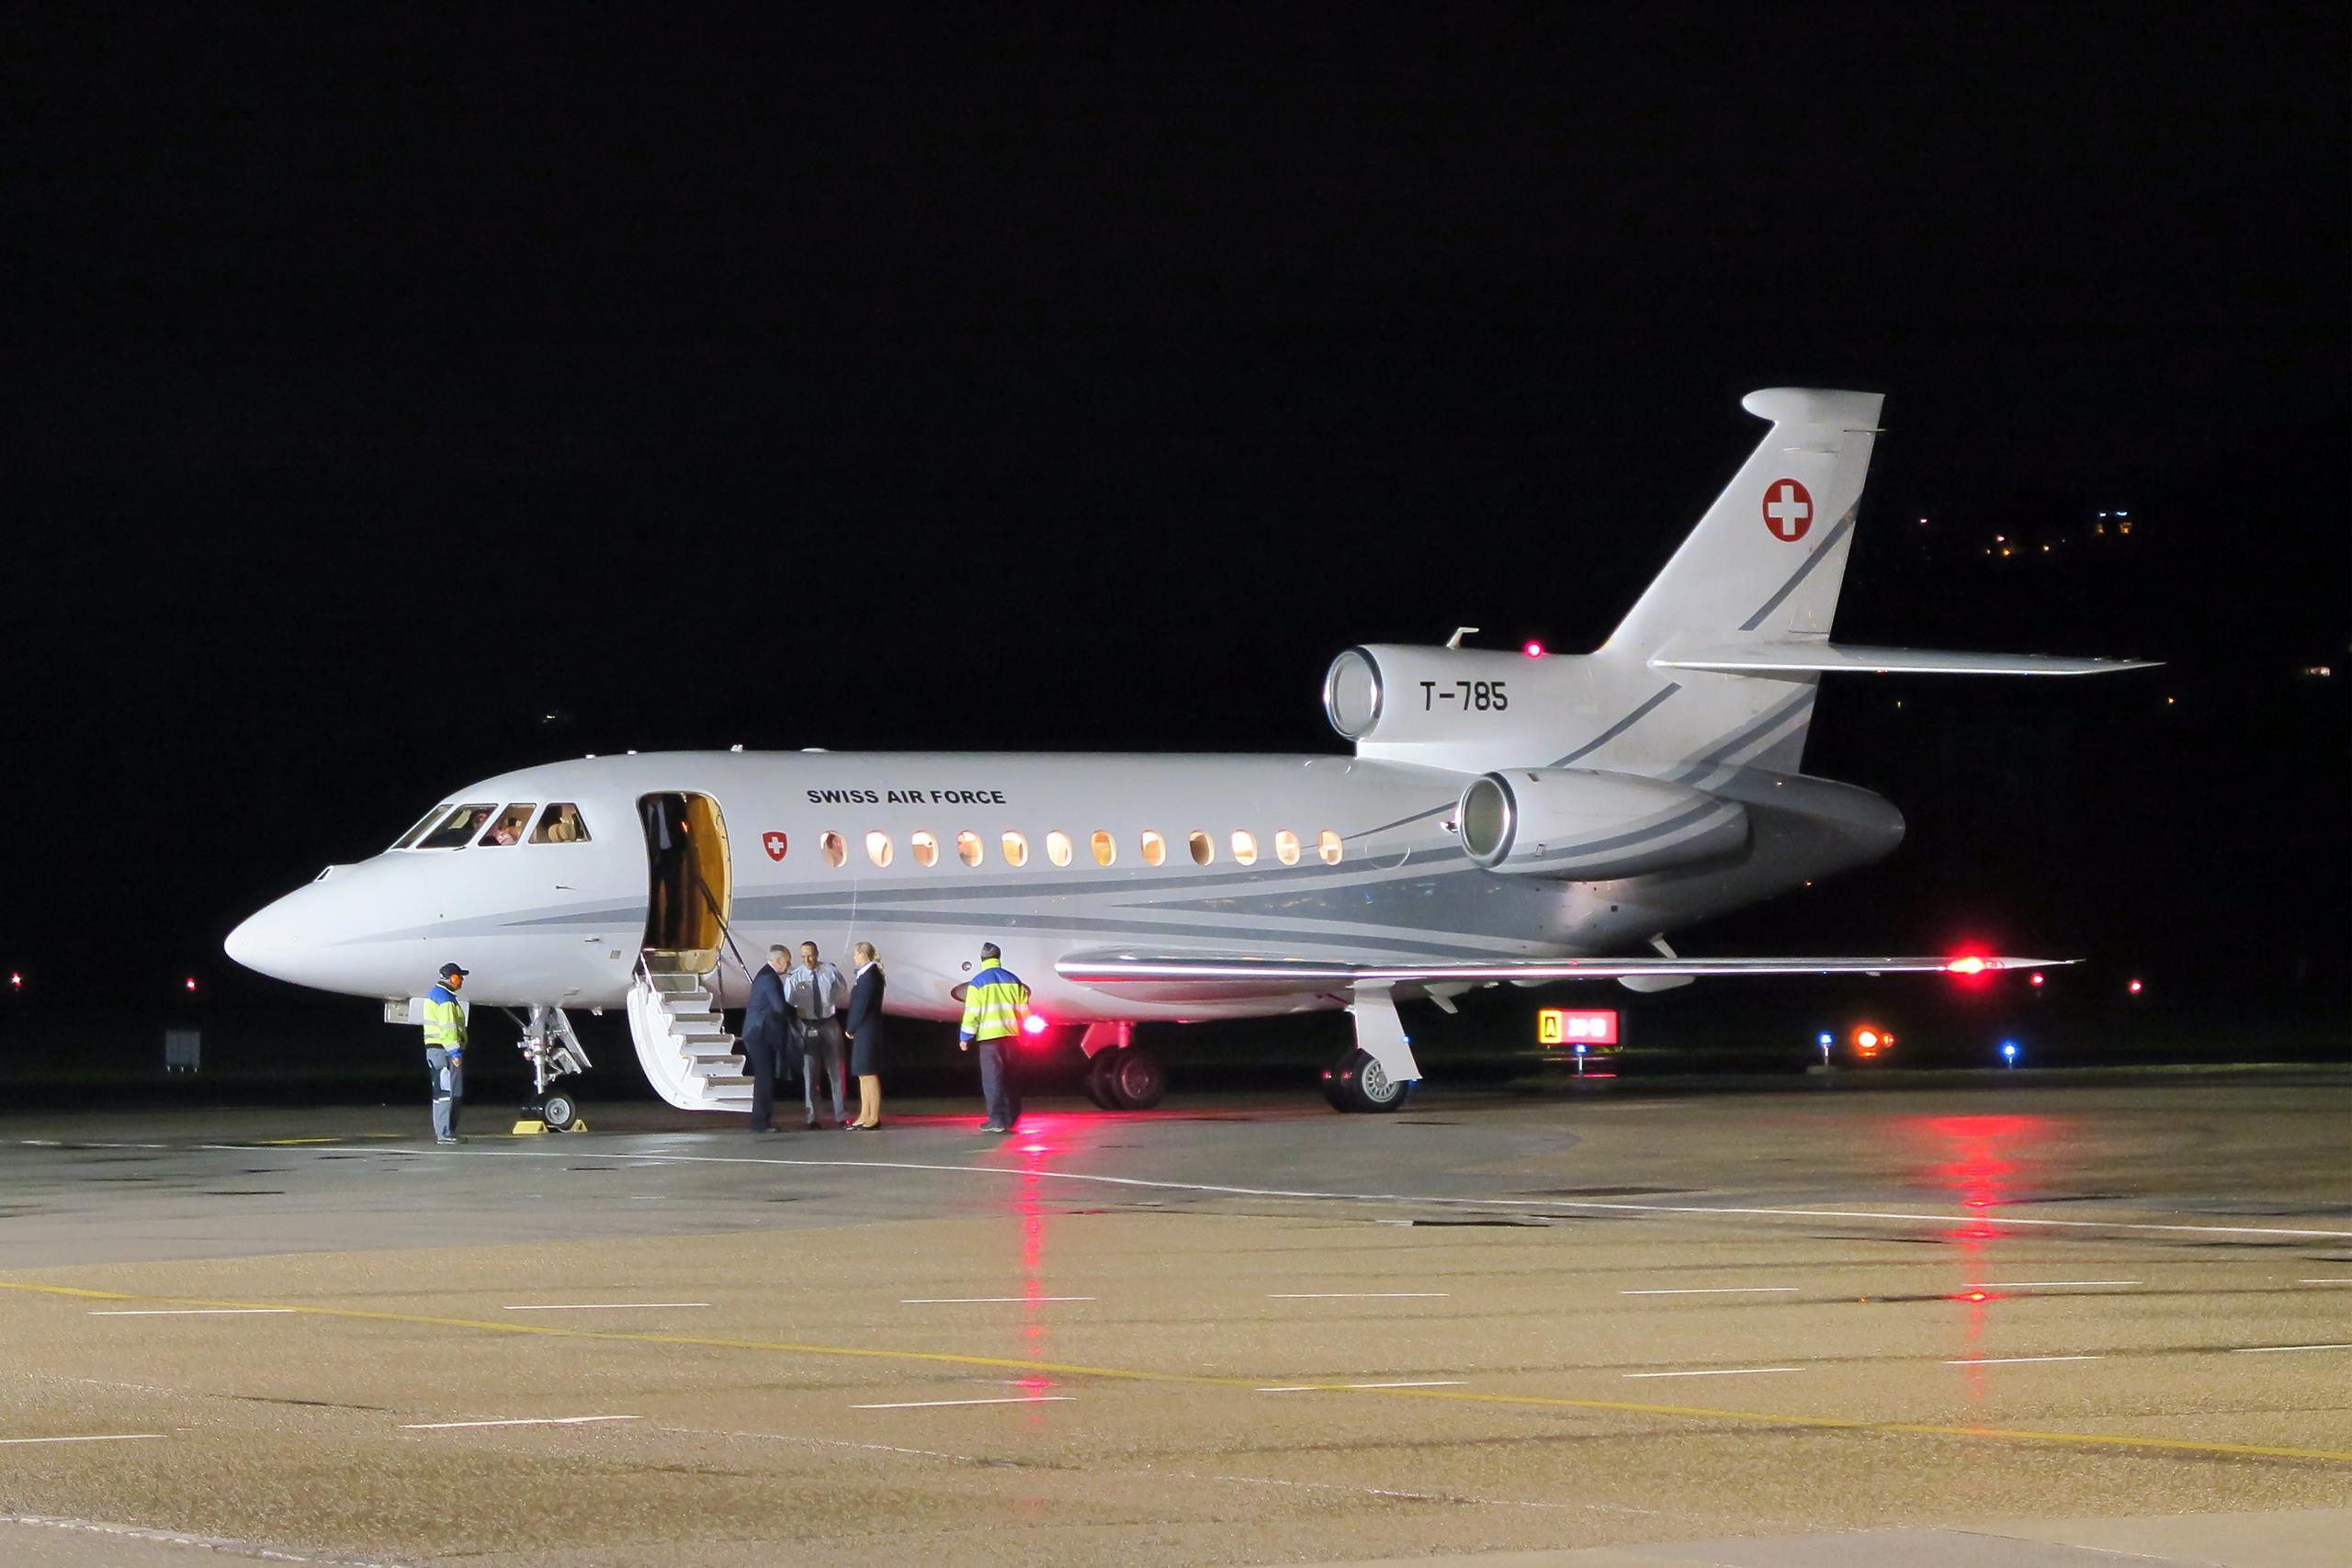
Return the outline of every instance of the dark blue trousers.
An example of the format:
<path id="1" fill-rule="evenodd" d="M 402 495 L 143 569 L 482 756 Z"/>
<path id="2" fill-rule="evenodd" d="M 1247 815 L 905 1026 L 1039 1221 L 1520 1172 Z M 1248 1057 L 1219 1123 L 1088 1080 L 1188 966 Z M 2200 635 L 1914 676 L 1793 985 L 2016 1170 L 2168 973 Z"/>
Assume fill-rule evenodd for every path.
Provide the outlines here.
<path id="1" fill-rule="evenodd" d="M 1022 1107 L 1018 1087 L 1016 1063 L 1017 1037 L 1006 1037 L 976 1043 L 989 1122 L 1009 1129 L 1018 1121 Z"/>

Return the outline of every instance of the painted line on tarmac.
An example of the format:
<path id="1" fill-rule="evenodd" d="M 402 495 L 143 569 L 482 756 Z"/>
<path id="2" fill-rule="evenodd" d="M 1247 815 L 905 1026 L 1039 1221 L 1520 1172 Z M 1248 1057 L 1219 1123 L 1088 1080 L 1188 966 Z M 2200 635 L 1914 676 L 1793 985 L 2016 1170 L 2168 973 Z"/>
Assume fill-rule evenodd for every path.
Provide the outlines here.
<path id="1" fill-rule="evenodd" d="M 1091 1295 L 1075 1296 L 1041 1295 L 956 1298 L 902 1298 L 898 1304 L 969 1304 L 1091 1302 L 1097 1299 Z"/>
<path id="2" fill-rule="evenodd" d="M 1255 1188 L 1035 1168 L 899 1161 L 614 1153 L 599 1156 L 650 1163 L 745 1165 L 784 1168 L 907 1170 L 963 1176 L 987 1174 L 1030 1179 L 1053 1179 L 1148 1190 L 1284 1200 L 1508 1209 L 1537 1213 L 1567 1209 L 1725 1218 L 1770 1217 L 1813 1221 L 1848 1219 L 1920 1225 L 1954 1224 L 2272 1236 L 2352 1240 L 2352 1231 L 2307 1228 L 2037 1218 L 1975 1213 L 1966 1214 L 1779 1207 L 1640 1203 L 1562 1199 L 1516 1200 Z M 481 1156 L 553 1159 L 576 1156 L 551 1151 L 481 1149 Z"/>
<path id="3" fill-rule="evenodd" d="M 572 1427 L 601 1423 L 635 1421 L 642 1418 L 634 1415 L 594 1415 L 552 1418 L 519 1418 L 445 1422 L 402 1425 L 401 1430 L 429 1430 L 546 1426 Z"/>
<path id="4" fill-rule="evenodd" d="M 1793 1293 L 1801 1289 L 1794 1286 L 1764 1287 L 1662 1288 L 1621 1290 L 1619 1293 L 1624 1296 L 1697 1295 L 1734 1293 Z"/>
<path id="5" fill-rule="evenodd" d="M 131 1317 L 188 1315 L 242 1315 L 290 1314 L 298 1309 L 282 1307 L 232 1307 L 228 1308 L 123 1309 L 99 1309 L 89 1312 L 87 1315 Z"/>
<path id="6" fill-rule="evenodd" d="M 500 1310 L 513 1312 L 600 1310 L 676 1309 L 710 1307 L 712 1303 L 701 1302 L 668 1302 L 662 1303 L 551 1303 L 503 1305 Z"/>
<path id="7" fill-rule="evenodd" d="M 1290 1300 L 1415 1299 L 1450 1299 L 1449 1292 L 1268 1292 L 1268 1299 Z"/>
<path id="8" fill-rule="evenodd" d="M 2352 1343 L 2233 1348 L 2231 1353 L 2282 1353 L 2286 1352 L 2352 1350 Z"/>
<path id="9" fill-rule="evenodd" d="M 1970 1366 L 2095 1360 L 2105 1359 L 2104 1354 L 2072 1354 L 1996 1358 L 1973 1358 L 1949 1359 L 1942 1364 L 1956 1366 Z"/>
<path id="10" fill-rule="evenodd" d="M 1411 1380 L 1408 1381 L 1365 1382 L 1263 1386 L 1252 1391 L 1261 1393 L 1280 1393 L 1304 1392 L 1354 1391 L 1453 1387 L 1464 1386 L 1465 1380 Z"/>
<path id="11" fill-rule="evenodd" d="M 1627 1379 L 1654 1379 L 1796 1373 L 1804 1370 L 1797 1367 L 1762 1367 L 1757 1368 L 1623 1372 L 1621 1376 Z"/>
<path id="12" fill-rule="evenodd" d="M 885 1410 L 984 1405 L 1026 1404 L 1054 1402 L 1071 1402 L 1076 1396 L 1067 1395 L 1037 1395 L 853 1404 L 850 1408 L 855 1410 Z"/>
<path id="13" fill-rule="evenodd" d="M 1378 1397 L 1419 1398 L 1531 1410 L 1583 1411 L 1801 1427 L 1822 1431 L 1916 1436 L 1980 1442 L 2120 1449 L 2194 1455 L 2277 1459 L 2352 1466 L 2352 1450 L 2230 1443 L 2171 1438 L 1923 1423 L 1439 1388 L 1400 1388 L 1352 1391 L 1343 1382 L 1321 1386 Z M 1199 1389 L 1255 1392 L 1255 1379 L 1134 1368 L 1037 1361 L 1009 1357 L 878 1347 L 856 1347 L 562 1326 L 550 1324 L 482 1320 L 364 1308 L 296 1305 L 290 1311 L 324 1319 L 448 1328 L 506 1335 L 530 1335 L 597 1343 L 736 1350 L 869 1361 L 1003 1369 L 1033 1376 L 1052 1374 Z M 0 1280 L 0 1291 L 82 1300 L 145 1301 L 192 1306 L 284 1305 L 277 1303 L 155 1296 L 92 1288 Z"/>
<path id="14" fill-rule="evenodd" d="M 400 1565 L 376 1560 L 344 1556 L 313 1556 L 249 1542 L 175 1531 L 62 1517 L 23 1514 L 0 1514 L 0 1524 L 40 1528 L 177 1547 L 266 1562 L 320 1565 L 323 1568 L 396 1568 Z"/>
<path id="15" fill-rule="evenodd" d="M 154 1439 L 163 1438 L 164 1434 L 148 1433 L 119 1434 L 0 1438 L 0 1446 L 24 1446 L 55 1444 L 89 1443 Z"/>
<path id="16" fill-rule="evenodd" d="M 2298 1283 L 2308 1284 L 2352 1284 L 2352 1278 L 2318 1278 L 2300 1280 Z"/>
<path id="17" fill-rule="evenodd" d="M 2127 1280 L 2081 1280 L 2003 1282 L 1990 1282 L 1972 1288 L 1996 1290 L 2008 1290 L 2069 1287 L 2116 1287 L 2143 1285 L 2145 1281 Z"/>

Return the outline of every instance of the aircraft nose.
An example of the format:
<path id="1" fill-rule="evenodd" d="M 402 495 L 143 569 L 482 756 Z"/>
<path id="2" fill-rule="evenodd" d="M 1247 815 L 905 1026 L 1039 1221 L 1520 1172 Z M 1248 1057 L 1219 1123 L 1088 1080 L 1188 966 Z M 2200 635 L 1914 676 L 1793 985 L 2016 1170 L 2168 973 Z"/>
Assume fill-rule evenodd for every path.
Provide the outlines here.
<path id="1" fill-rule="evenodd" d="M 300 956 L 307 943 L 301 940 L 306 925 L 300 908 L 311 890 L 305 887 L 271 902 L 235 927 L 223 941 L 223 952 L 234 962 L 255 972 L 297 984 L 310 983 L 301 972 Z"/>

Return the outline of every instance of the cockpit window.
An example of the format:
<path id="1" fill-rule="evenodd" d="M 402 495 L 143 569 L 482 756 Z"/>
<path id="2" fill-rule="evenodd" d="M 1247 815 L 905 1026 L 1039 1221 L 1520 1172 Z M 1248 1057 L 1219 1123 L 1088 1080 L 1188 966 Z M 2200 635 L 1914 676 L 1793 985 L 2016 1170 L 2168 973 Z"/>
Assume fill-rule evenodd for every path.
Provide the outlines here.
<path id="1" fill-rule="evenodd" d="M 590 835 L 576 806 L 570 803 L 557 803 L 546 807 L 530 839 L 533 843 L 565 843 L 588 841 Z"/>
<path id="2" fill-rule="evenodd" d="M 390 847 L 395 851 L 413 847 L 417 840 L 432 826 L 442 819 L 452 808 L 447 805 L 440 805 L 431 809 L 421 818 Z"/>
<path id="3" fill-rule="evenodd" d="M 465 847 L 498 809 L 497 803 L 467 803 L 452 807 L 436 827 L 416 842 L 414 847 L 420 850 L 453 849 Z"/>
<path id="4" fill-rule="evenodd" d="M 523 841 L 537 808 L 537 803 L 519 803 L 507 806 L 498 816 L 479 841 L 481 846 L 510 846 Z"/>

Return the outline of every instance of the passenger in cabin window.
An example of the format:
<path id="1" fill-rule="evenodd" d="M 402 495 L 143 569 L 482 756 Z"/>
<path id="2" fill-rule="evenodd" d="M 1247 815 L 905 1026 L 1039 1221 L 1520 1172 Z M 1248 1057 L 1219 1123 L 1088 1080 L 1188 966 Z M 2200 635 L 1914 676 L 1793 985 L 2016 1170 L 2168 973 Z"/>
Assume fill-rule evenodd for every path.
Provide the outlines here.
<path id="1" fill-rule="evenodd" d="M 851 1050 L 850 1071 L 858 1080 L 861 1108 L 857 1120 L 850 1123 L 851 1130 L 874 1130 L 879 1126 L 880 1096 L 879 1078 L 884 1024 L 882 1008 L 886 980 L 876 948 L 870 943 L 860 942 L 854 946 L 854 979 L 842 1027 Z"/>

